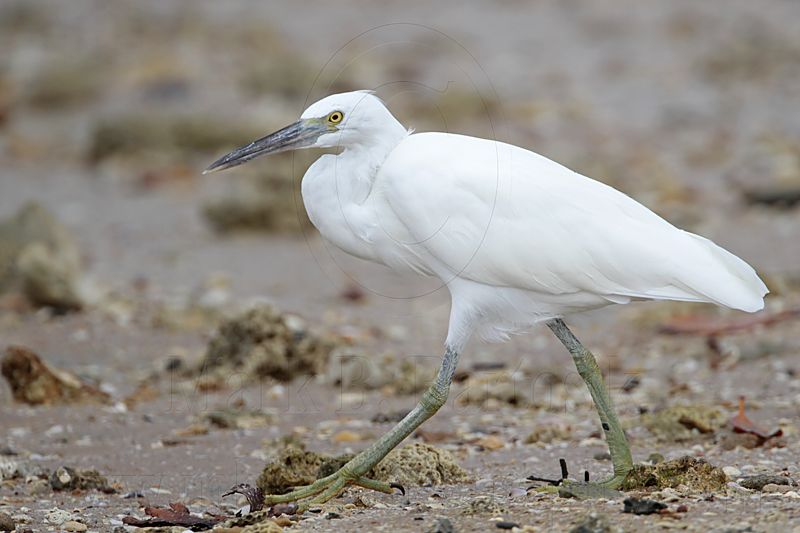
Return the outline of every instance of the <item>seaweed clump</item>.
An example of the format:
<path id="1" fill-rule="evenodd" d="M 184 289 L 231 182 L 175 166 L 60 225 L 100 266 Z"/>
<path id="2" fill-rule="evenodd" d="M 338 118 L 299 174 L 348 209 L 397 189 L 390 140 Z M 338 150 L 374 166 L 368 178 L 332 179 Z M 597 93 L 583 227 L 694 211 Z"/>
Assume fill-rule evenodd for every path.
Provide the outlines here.
<path id="1" fill-rule="evenodd" d="M 721 468 L 712 465 L 703 459 L 686 456 L 663 462 L 653 465 L 637 464 L 629 474 L 623 485 L 622 490 L 631 490 L 677 488 L 682 486 L 691 491 L 704 492 L 710 492 L 724 490 L 728 478 Z"/>

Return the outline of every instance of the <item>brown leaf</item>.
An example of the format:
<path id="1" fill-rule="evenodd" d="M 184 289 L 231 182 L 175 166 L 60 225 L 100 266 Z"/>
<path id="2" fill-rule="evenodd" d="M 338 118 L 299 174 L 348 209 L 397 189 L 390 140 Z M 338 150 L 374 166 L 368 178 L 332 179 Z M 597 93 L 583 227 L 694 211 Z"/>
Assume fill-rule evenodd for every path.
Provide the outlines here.
<path id="1" fill-rule="evenodd" d="M 711 336 L 727 334 L 748 330 L 758 326 L 769 326 L 785 320 L 800 317 L 800 309 L 791 309 L 771 314 L 765 313 L 760 313 L 742 318 L 730 319 L 696 315 L 687 315 L 675 317 L 659 328 L 661 333 L 675 335 L 690 335 Z"/>
<path id="2" fill-rule="evenodd" d="M 153 527 L 176 526 L 188 527 L 195 531 L 210 529 L 216 524 L 223 520 L 225 517 L 209 517 L 207 518 L 195 516 L 190 514 L 188 509 L 183 503 L 177 502 L 169 503 L 169 508 L 157 507 L 144 507 L 144 513 L 153 518 L 143 519 L 139 519 L 132 517 L 123 517 L 123 524 L 139 527 Z"/>
<path id="3" fill-rule="evenodd" d="M 745 413 L 745 397 L 740 395 L 738 413 L 731 420 L 733 431 L 739 433 L 747 433 L 755 435 L 760 438 L 762 442 L 774 437 L 778 437 L 782 435 L 782 429 L 779 428 L 771 432 L 764 429 L 748 418 Z"/>

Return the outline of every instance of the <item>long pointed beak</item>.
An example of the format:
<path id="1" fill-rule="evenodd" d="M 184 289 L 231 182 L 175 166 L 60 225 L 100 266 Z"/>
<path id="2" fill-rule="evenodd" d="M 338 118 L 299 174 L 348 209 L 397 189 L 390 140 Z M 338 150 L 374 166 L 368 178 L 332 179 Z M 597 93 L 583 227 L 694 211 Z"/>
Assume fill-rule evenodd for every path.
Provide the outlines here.
<path id="1" fill-rule="evenodd" d="M 311 147 L 319 136 L 328 131 L 325 125 L 313 119 L 302 119 L 275 132 L 237 149 L 220 158 L 214 162 L 205 170 L 203 174 L 225 170 L 239 165 L 261 156 L 295 149 Z"/>

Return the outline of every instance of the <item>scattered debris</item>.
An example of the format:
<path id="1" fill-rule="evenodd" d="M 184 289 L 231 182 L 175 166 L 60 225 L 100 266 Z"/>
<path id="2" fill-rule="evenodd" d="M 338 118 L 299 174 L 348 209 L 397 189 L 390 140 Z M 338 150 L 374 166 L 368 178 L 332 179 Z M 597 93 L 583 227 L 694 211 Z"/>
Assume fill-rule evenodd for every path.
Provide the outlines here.
<path id="1" fill-rule="evenodd" d="M 222 429 L 253 429 L 267 427 L 274 422 L 274 417 L 271 415 L 258 410 L 248 410 L 234 407 L 215 410 L 210 412 L 204 413 L 201 417 L 216 427 Z"/>
<path id="2" fill-rule="evenodd" d="M 492 451 L 504 448 L 506 444 L 504 440 L 500 438 L 495 435 L 487 435 L 477 439 L 471 443 L 476 444 L 480 449 L 485 450 Z"/>
<path id="3" fill-rule="evenodd" d="M 523 376 L 519 373 L 513 373 L 509 371 L 496 372 L 480 373 L 473 376 L 469 376 L 464 382 L 461 390 L 456 397 L 456 402 L 462 405 L 475 405 L 489 409 L 493 409 L 505 405 L 509 405 L 517 407 L 534 407 L 533 385 L 540 385 Z"/>
<path id="4" fill-rule="evenodd" d="M 27 84 L 24 94 L 26 102 L 31 106 L 52 111 L 56 109 L 83 104 L 96 97 L 100 92 L 104 84 L 103 74 L 108 71 L 103 68 L 102 62 L 97 58 L 90 59 L 83 56 L 72 57 L 60 57 L 43 65 Z"/>
<path id="5" fill-rule="evenodd" d="M 15 290 L 21 291 L 32 304 L 38 306 L 48 306 L 60 312 L 81 309 L 85 303 L 85 290 L 81 283 L 82 266 L 79 250 L 72 237 L 50 212 L 37 203 L 33 202 L 24 206 L 13 216 L 0 224 L 0 293 Z"/>
<path id="6" fill-rule="evenodd" d="M 662 441 L 679 442 L 701 437 L 705 435 L 709 436 L 726 425 L 727 419 L 724 413 L 719 408 L 701 405 L 678 405 L 669 407 L 654 413 L 646 413 L 642 415 L 643 424 L 655 437 Z"/>
<path id="7" fill-rule="evenodd" d="M 772 484 L 777 485 L 792 485 L 792 480 L 785 476 L 770 474 L 758 474 L 756 475 L 746 476 L 738 481 L 739 485 L 748 489 L 762 491 L 766 485 Z"/>
<path id="8" fill-rule="evenodd" d="M 73 520 L 65 522 L 60 526 L 64 531 L 74 533 L 79 533 L 84 532 L 88 530 L 88 526 L 80 522 Z"/>
<path id="9" fill-rule="evenodd" d="M 390 412 L 378 412 L 371 418 L 371 422 L 375 424 L 384 424 L 391 423 L 393 424 L 401 421 L 410 411 L 406 409 L 399 410 Z"/>
<path id="10" fill-rule="evenodd" d="M 738 412 L 731 420 L 732 430 L 737 433 L 744 433 L 754 435 L 759 439 L 759 445 L 773 438 L 782 436 L 783 432 L 780 428 L 774 430 L 770 432 L 762 428 L 748 418 L 745 412 L 745 396 L 739 396 Z"/>
<path id="11" fill-rule="evenodd" d="M 362 354 L 346 353 L 335 353 L 326 373 L 326 382 L 332 385 L 340 387 L 345 390 L 370 390 L 381 389 L 388 394 L 397 395 L 408 395 L 420 393 L 427 388 L 436 375 L 437 369 L 432 366 L 420 364 L 417 360 L 401 359 L 388 355 L 378 358 Z"/>
<path id="12" fill-rule="evenodd" d="M 703 459 L 688 456 L 684 456 L 677 459 L 666 461 L 653 465 L 639 464 L 635 465 L 623 484 L 623 490 L 659 489 L 670 488 L 675 488 L 681 485 L 685 486 L 688 490 L 700 492 L 711 492 L 723 490 L 727 482 L 727 477 L 721 468 L 714 467 Z"/>
<path id="13" fill-rule="evenodd" d="M 723 433 L 719 436 L 718 443 L 719 447 L 724 450 L 734 450 L 738 447 L 745 449 L 751 450 L 764 444 L 764 441 L 756 435 L 749 433 L 737 433 L 732 431 Z"/>
<path id="14" fill-rule="evenodd" d="M 525 444 L 538 444 L 543 445 L 558 442 L 568 441 L 572 438 L 573 429 L 570 424 L 557 422 L 545 423 L 537 424 L 531 432 L 525 439 Z"/>
<path id="15" fill-rule="evenodd" d="M 624 506 L 623 513 L 630 513 L 638 515 L 644 515 L 657 514 L 668 507 L 663 503 L 648 499 L 628 498 L 623 501 Z"/>
<path id="16" fill-rule="evenodd" d="M 203 207 L 202 214 L 214 231 L 221 233 L 261 231 L 279 233 L 302 233 L 312 226 L 302 205 L 299 188 L 300 179 L 295 179 L 292 159 L 288 157 L 280 157 L 271 163 L 269 173 L 245 173 L 244 180 L 237 181 L 238 188 L 225 197 L 208 201 Z"/>
<path id="17" fill-rule="evenodd" d="M 729 318 L 723 318 L 693 315 L 686 315 L 673 318 L 661 327 L 660 332 L 665 334 L 674 335 L 720 336 L 748 330 L 760 326 L 771 326 L 784 321 L 800 317 L 800 309 L 789 309 L 773 313 L 760 313 L 743 317 Z"/>
<path id="18" fill-rule="evenodd" d="M 592 512 L 587 515 L 579 524 L 569 530 L 569 533 L 612 533 L 612 529 L 606 517 L 600 514 Z"/>
<path id="19" fill-rule="evenodd" d="M 158 389 L 146 382 L 141 382 L 133 392 L 126 397 L 123 401 L 128 410 L 133 410 L 138 404 L 152 401 L 158 398 L 160 393 Z"/>
<path id="20" fill-rule="evenodd" d="M 232 376 L 238 376 L 245 382 L 271 377 L 284 381 L 288 381 L 299 375 L 315 375 L 324 371 L 331 353 L 338 346 L 335 339 L 314 335 L 308 330 L 304 320 L 294 315 L 282 313 L 272 306 L 262 305 L 251 309 L 222 323 L 210 341 L 204 359 L 196 372 L 205 375 L 217 376 L 221 379 L 228 379 Z"/>
<path id="21" fill-rule="evenodd" d="M 749 19 L 731 30 L 733 34 L 713 48 L 698 65 L 703 75 L 711 81 L 726 85 L 757 80 L 763 83 L 768 78 L 784 73 L 791 73 L 793 68 L 800 60 L 800 44 L 779 32 L 774 31 L 772 26 L 761 21 Z"/>
<path id="22" fill-rule="evenodd" d="M 10 385 L 13 397 L 16 401 L 32 405 L 49 405 L 80 402 L 109 403 L 110 399 L 109 395 L 95 387 L 83 382 L 74 374 L 49 366 L 34 352 L 24 347 L 18 346 L 8 346 L 2 361 L 2 373 Z"/>
<path id="23" fill-rule="evenodd" d="M 472 498 L 461 512 L 466 515 L 491 515 L 495 516 L 504 514 L 508 512 L 507 507 L 494 497 L 487 495 L 483 495 Z"/>
<path id="24" fill-rule="evenodd" d="M 53 471 L 49 479 L 51 488 L 58 491 L 67 490 L 96 490 L 108 494 L 116 493 L 116 489 L 110 486 L 107 479 L 95 470 L 80 470 L 65 466 L 62 466 Z"/>
<path id="25" fill-rule="evenodd" d="M 87 157 L 90 162 L 99 162 L 110 157 L 139 155 L 155 152 L 184 156 L 196 152 L 211 153 L 246 144 L 259 136 L 260 128 L 242 125 L 241 121 L 208 116 L 165 114 L 162 110 L 143 114 L 140 110 L 134 114 L 110 117 L 99 120 L 93 126 Z"/>
<path id="26" fill-rule="evenodd" d="M 446 518 L 440 517 L 435 519 L 434 523 L 427 529 L 425 533 L 455 533 L 456 531 L 451 521 Z"/>
<path id="27" fill-rule="evenodd" d="M 779 208 L 787 209 L 791 208 L 800 203 L 800 187 L 788 185 L 783 186 L 772 186 L 752 187 L 741 191 L 746 202 L 751 205 L 762 205 Z"/>
<path id="28" fill-rule="evenodd" d="M 354 283 L 350 283 L 340 292 L 339 296 L 344 300 L 353 303 L 363 303 L 366 298 L 366 293 L 362 286 L 358 284 Z"/>
<path id="29" fill-rule="evenodd" d="M 514 522 L 502 520 L 495 522 L 495 527 L 499 529 L 506 530 L 510 530 L 515 528 L 519 528 L 520 526 L 519 524 Z"/>
<path id="30" fill-rule="evenodd" d="M 144 508 L 145 514 L 152 518 L 140 519 L 128 516 L 123 518 L 122 522 L 127 525 L 138 527 L 147 527 L 182 526 L 191 528 L 194 532 L 214 528 L 212 527 L 226 518 L 220 516 L 206 517 L 201 517 L 191 514 L 188 509 L 184 504 L 177 502 L 169 503 L 169 508 L 149 507 Z"/>

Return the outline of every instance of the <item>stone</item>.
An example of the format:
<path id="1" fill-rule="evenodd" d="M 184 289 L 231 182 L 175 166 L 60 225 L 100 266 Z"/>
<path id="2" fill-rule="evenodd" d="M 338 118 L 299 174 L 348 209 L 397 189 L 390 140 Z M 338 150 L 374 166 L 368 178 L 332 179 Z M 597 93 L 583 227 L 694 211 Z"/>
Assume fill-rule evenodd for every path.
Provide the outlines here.
<path id="1" fill-rule="evenodd" d="M 0 512 L 0 531 L 15 531 L 15 523 L 11 516 L 5 513 Z"/>

